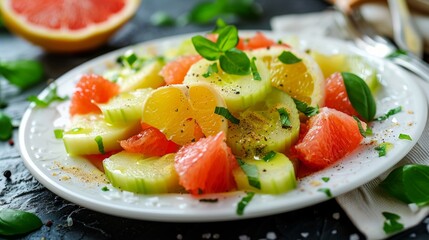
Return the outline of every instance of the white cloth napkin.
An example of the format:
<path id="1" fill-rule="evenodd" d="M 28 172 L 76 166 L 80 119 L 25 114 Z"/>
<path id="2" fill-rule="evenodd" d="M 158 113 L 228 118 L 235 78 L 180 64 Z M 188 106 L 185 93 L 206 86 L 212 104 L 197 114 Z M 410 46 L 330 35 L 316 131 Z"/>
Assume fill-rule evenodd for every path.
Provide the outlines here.
<path id="1" fill-rule="evenodd" d="M 424 131 L 414 148 L 410 151 L 408 155 L 393 168 L 389 170 L 378 178 L 352 191 L 335 198 L 358 229 L 369 239 L 383 239 L 389 237 L 383 230 L 384 218 L 381 212 L 389 212 L 398 214 L 402 218 L 398 221 L 404 225 L 404 230 L 419 224 L 429 213 L 429 207 L 420 208 L 420 209 L 410 206 L 384 194 L 380 190 L 377 186 L 387 175 L 392 170 L 396 167 L 409 163 L 422 164 L 429 165 L 429 118 Z M 326 35 L 332 35 L 339 36 L 343 35 L 335 26 L 337 23 L 335 19 L 336 13 L 331 10 L 326 12 L 305 14 L 281 16 L 272 19 L 271 24 L 273 31 L 278 32 L 283 32 L 291 34 L 297 33 L 297 34 Z M 424 91 L 429 102 L 429 85 L 416 77 L 415 79 Z"/>

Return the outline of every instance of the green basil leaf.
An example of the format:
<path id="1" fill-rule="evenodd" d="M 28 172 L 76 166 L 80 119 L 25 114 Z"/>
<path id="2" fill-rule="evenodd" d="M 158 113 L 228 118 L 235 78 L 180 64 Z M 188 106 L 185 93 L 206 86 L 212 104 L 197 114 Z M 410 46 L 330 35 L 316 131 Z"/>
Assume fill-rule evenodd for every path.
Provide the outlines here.
<path id="1" fill-rule="evenodd" d="M 218 18 L 216 22 L 216 25 L 213 31 L 211 32 L 214 33 L 218 33 L 224 28 L 228 25 L 227 24 L 222 18 Z"/>
<path id="2" fill-rule="evenodd" d="M 203 57 L 208 60 L 214 61 L 215 60 L 219 59 L 220 55 L 221 57 L 221 52 L 216 44 L 208 39 L 202 36 L 195 36 L 193 37 L 192 38 L 192 42 L 196 51 Z"/>
<path id="3" fill-rule="evenodd" d="M 388 234 L 400 231 L 400 230 L 404 229 L 404 225 L 398 221 L 400 218 L 400 216 L 396 214 L 388 212 L 384 212 L 382 213 L 385 218 L 383 229 L 386 234 Z"/>
<path id="4" fill-rule="evenodd" d="M 219 50 L 223 52 L 224 52 L 233 48 L 238 44 L 239 39 L 238 35 L 238 31 L 236 27 L 229 25 L 220 30 L 218 38 L 216 44 L 217 45 Z"/>
<path id="5" fill-rule="evenodd" d="M 278 58 L 282 63 L 287 64 L 293 64 L 298 63 L 302 61 L 303 60 L 295 56 L 292 52 L 288 51 L 283 51 Z"/>
<path id="6" fill-rule="evenodd" d="M 258 189 L 261 189 L 261 184 L 259 178 L 259 172 L 257 166 L 253 165 L 247 163 L 242 161 L 241 159 L 237 159 L 238 164 L 246 175 L 247 176 L 249 185 L 254 187 Z"/>
<path id="7" fill-rule="evenodd" d="M 198 24 L 207 24 L 213 21 L 218 17 L 224 12 L 224 8 L 223 4 L 220 4 L 216 2 L 201 2 L 193 7 L 189 13 L 187 17 L 189 22 L 190 22 Z"/>
<path id="8" fill-rule="evenodd" d="M 4 209 L 0 209 L 0 235 L 9 236 L 24 234 L 38 229 L 43 225 L 42 222 L 35 214 L 19 210 L 10 209 L 6 209 L 2 208 Z"/>
<path id="9" fill-rule="evenodd" d="M 250 61 L 248 57 L 244 52 L 234 48 L 232 48 L 224 53 L 224 55 L 221 55 L 219 59 L 221 69 L 227 73 L 230 74 L 241 75 L 245 75 L 249 74 L 250 70 Z"/>
<path id="10" fill-rule="evenodd" d="M 322 180 L 325 182 L 329 182 L 330 178 L 328 177 L 322 177 Z"/>
<path id="11" fill-rule="evenodd" d="M 237 207 L 236 211 L 237 215 L 243 215 L 244 211 L 244 210 L 246 207 L 250 202 L 253 198 L 255 194 L 254 192 L 248 192 L 246 196 L 241 199 L 237 206 Z"/>
<path id="12" fill-rule="evenodd" d="M 36 61 L 32 60 L 18 60 L 14 61 L 0 61 L 0 74 L 12 84 L 22 89 L 25 89 L 41 81 L 44 75 L 44 70 L 42 64 Z"/>
<path id="13" fill-rule="evenodd" d="M 365 81 L 355 74 L 346 72 L 342 72 L 341 74 L 343 78 L 347 94 L 351 103 L 353 107 L 359 114 L 362 118 L 368 122 L 373 120 L 376 113 L 376 104 L 371 92 Z"/>
<path id="14" fill-rule="evenodd" d="M 12 121 L 10 117 L 4 113 L 0 111 L 0 141 L 6 141 L 10 139 L 12 137 L 13 129 Z"/>
<path id="15" fill-rule="evenodd" d="M 406 203 L 414 203 L 421 206 L 429 204 L 429 188 L 426 186 L 429 181 L 429 166 L 423 165 L 414 164 L 410 164 L 399 167 L 395 169 L 389 174 L 385 180 L 380 183 L 380 187 L 387 191 L 390 195 Z"/>
<path id="16" fill-rule="evenodd" d="M 174 26 L 176 23 L 175 19 L 170 15 L 167 13 L 163 11 L 158 11 L 151 15 L 150 20 L 151 24 L 155 26 Z"/>

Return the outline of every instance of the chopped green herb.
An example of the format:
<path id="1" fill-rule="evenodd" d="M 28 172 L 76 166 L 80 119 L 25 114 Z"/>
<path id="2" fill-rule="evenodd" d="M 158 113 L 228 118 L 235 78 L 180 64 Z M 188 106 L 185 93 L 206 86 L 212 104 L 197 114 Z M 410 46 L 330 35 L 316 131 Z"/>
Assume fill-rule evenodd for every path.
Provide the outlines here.
<path id="1" fill-rule="evenodd" d="M 402 201 L 407 204 L 414 203 L 420 206 L 424 206 L 429 204 L 429 188 L 426 186 L 429 181 L 429 166 L 416 164 L 410 164 L 402 166 L 396 168 L 380 183 L 380 187 L 397 199 Z"/>
<path id="2" fill-rule="evenodd" d="M 61 139 L 63 138 L 64 130 L 62 129 L 56 129 L 55 128 L 54 133 L 56 139 Z"/>
<path id="3" fill-rule="evenodd" d="M 322 181 L 327 182 L 331 179 L 328 177 L 322 177 Z"/>
<path id="4" fill-rule="evenodd" d="M 302 61 L 303 60 L 295 56 L 292 52 L 288 51 L 283 51 L 278 58 L 282 63 L 287 64 L 293 64 L 298 63 Z"/>
<path id="5" fill-rule="evenodd" d="M 319 108 L 318 106 L 314 107 L 308 106 L 308 104 L 297 99 L 293 98 L 294 101 L 298 110 L 299 111 L 308 117 L 314 116 L 315 115 L 319 113 Z"/>
<path id="6" fill-rule="evenodd" d="M 263 158 L 263 159 L 265 162 L 269 162 L 270 160 L 276 156 L 276 152 L 275 151 L 271 151 L 267 153 Z"/>
<path id="7" fill-rule="evenodd" d="M 383 227 L 384 232 L 387 234 L 393 233 L 401 230 L 404 229 L 404 225 L 398 221 L 401 217 L 398 215 L 393 213 L 387 212 L 382 212 L 382 213 L 385 218 L 385 219 Z"/>
<path id="8" fill-rule="evenodd" d="M 246 175 L 247 176 L 249 185 L 254 187 L 258 189 L 261 189 L 261 186 L 259 178 L 259 172 L 257 166 L 253 165 L 247 163 L 242 161 L 241 159 L 237 159 L 238 164 Z"/>
<path id="9" fill-rule="evenodd" d="M 321 188 L 317 190 L 320 192 L 321 192 L 325 193 L 327 197 L 331 198 L 332 196 L 332 194 L 329 188 Z"/>
<path id="10" fill-rule="evenodd" d="M 6 141 L 10 139 L 12 137 L 13 129 L 12 121 L 10 117 L 1 111 L 0 112 L 0 127 L 1 125 L 0 132 L 0 141 Z"/>
<path id="11" fill-rule="evenodd" d="M 0 236 L 11 236 L 24 234 L 39 229 L 43 224 L 39 217 L 32 213 L 19 210 L 12 209 L 0 208 Z"/>
<path id="12" fill-rule="evenodd" d="M 365 138 L 367 135 L 367 131 L 363 129 L 362 123 L 358 117 L 354 116 L 352 117 L 356 120 L 360 134 Z"/>
<path id="13" fill-rule="evenodd" d="M 33 95 L 32 95 L 27 98 L 28 101 L 35 103 L 37 107 L 39 107 L 44 108 L 49 106 L 52 102 L 57 101 L 64 101 L 68 99 L 68 96 L 62 97 L 57 94 L 57 86 L 55 85 L 51 86 L 48 93 L 44 98 L 41 99 Z"/>
<path id="14" fill-rule="evenodd" d="M 221 107 L 216 106 L 214 113 L 224 117 L 232 123 L 235 124 L 239 124 L 240 122 L 240 120 L 235 117 L 231 114 L 227 108 Z"/>
<path id="15" fill-rule="evenodd" d="M 255 194 L 254 192 L 247 192 L 247 195 L 241 199 L 237 206 L 236 213 L 239 215 L 243 215 L 244 211 L 244 210 L 246 207 L 250 202 L 253 198 Z"/>
<path id="16" fill-rule="evenodd" d="M 99 151 L 101 154 L 105 154 L 104 146 L 102 137 L 100 136 L 96 136 L 94 140 L 95 140 L 98 146 Z"/>
<path id="17" fill-rule="evenodd" d="M 411 135 L 410 137 L 408 134 L 404 134 L 400 133 L 399 135 L 399 139 L 405 140 L 409 140 L 412 141 Z"/>
<path id="18" fill-rule="evenodd" d="M 392 109 L 391 109 L 385 114 L 376 118 L 375 120 L 378 121 L 382 121 L 388 119 L 389 117 L 402 111 L 402 107 L 400 106 L 397 107 Z"/>
<path id="19" fill-rule="evenodd" d="M 0 75 L 1 75 L 12 84 L 22 89 L 25 89 L 41 81 L 44 75 L 44 70 L 42 65 L 40 62 L 32 60 L 17 60 L 15 61 L 0 61 Z"/>
<path id="20" fill-rule="evenodd" d="M 376 113 L 376 104 L 371 92 L 368 86 L 363 79 L 353 73 L 343 72 L 341 74 L 343 79 L 347 94 L 350 101 L 353 107 L 359 114 L 363 119 L 369 122 L 373 119 Z"/>
<path id="21" fill-rule="evenodd" d="M 277 110 L 280 115 L 280 121 L 282 125 L 282 128 L 290 128 L 292 125 L 290 120 L 289 115 L 286 109 L 284 108 L 281 108 L 277 109 Z"/>
<path id="22" fill-rule="evenodd" d="M 130 50 L 127 50 L 124 54 L 118 57 L 117 62 L 121 64 L 123 66 L 127 67 L 132 68 L 133 64 L 138 60 L 138 58 L 134 51 Z"/>
<path id="23" fill-rule="evenodd" d="M 262 80 L 262 79 L 258 71 L 255 61 L 256 61 L 256 57 L 253 57 L 251 60 L 250 64 L 251 70 L 253 77 L 254 80 L 258 80 L 258 81 Z"/>
<path id="24" fill-rule="evenodd" d="M 385 58 L 390 59 L 396 58 L 404 55 L 408 55 L 407 51 L 400 49 L 399 49 L 395 51 L 386 56 Z"/>
<path id="25" fill-rule="evenodd" d="M 200 202 L 213 203 L 219 202 L 218 201 L 218 199 L 216 198 L 210 199 L 206 198 L 204 199 L 199 199 Z"/>
<path id="26" fill-rule="evenodd" d="M 202 76 L 206 78 L 210 76 L 214 73 L 218 73 L 218 70 L 217 63 L 212 63 L 214 64 L 209 65 L 207 72 L 202 75 Z"/>
<path id="27" fill-rule="evenodd" d="M 110 191 L 110 189 L 106 186 L 105 186 L 100 190 L 107 192 L 105 191 Z"/>
<path id="28" fill-rule="evenodd" d="M 379 146 L 375 147 L 375 150 L 378 151 L 379 157 L 386 156 L 388 150 L 389 150 L 394 146 L 390 143 L 386 142 L 382 143 Z"/>

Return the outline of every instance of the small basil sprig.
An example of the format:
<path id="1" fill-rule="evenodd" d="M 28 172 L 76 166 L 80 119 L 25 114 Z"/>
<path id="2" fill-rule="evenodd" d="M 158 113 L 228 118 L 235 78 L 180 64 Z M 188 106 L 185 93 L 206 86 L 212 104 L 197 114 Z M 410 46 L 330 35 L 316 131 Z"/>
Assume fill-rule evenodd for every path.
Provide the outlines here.
<path id="1" fill-rule="evenodd" d="M 395 169 L 389 174 L 385 180 L 380 183 L 380 187 L 386 191 L 392 196 L 402 201 L 407 204 L 414 203 L 420 206 L 427 205 L 429 204 L 429 188 L 427 187 L 429 180 L 429 166 L 423 165 L 414 164 L 410 164 L 399 167 Z"/>
<path id="2" fill-rule="evenodd" d="M 238 32 L 237 28 L 233 26 L 225 26 L 219 30 L 219 34 L 216 42 L 213 42 L 206 38 L 202 36 L 196 36 L 192 37 L 192 42 L 196 51 L 204 58 L 211 61 L 219 60 L 219 63 L 222 70 L 229 74 L 241 75 L 245 75 L 250 73 L 251 67 L 251 62 L 247 55 L 242 51 L 235 48 L 239 41 Z"/>
<path id="3" fill-rule="evenodd" d="M 13 131 L 13 127 L 12 122 L 10 117 L 4 113 L 0 111 L 0 141 L 5 141 L 9 140 L 12 136 Z"/>
<path id="4" fill-rule="evenodd" d="M 359 114 L 362 118 L 368 122 L 373 120 L 376 113 L 376 104 L 374 99 L 369 88 L 363 79 L 353 73 L 343 72 L 341 74 L 343 78 L 344 83 L 348 97 L 353 107 Z"/>
<path id="5" fill-rule="evenodd" d="M 39 62 L 32 60 L 17 60 L 13 61 L 0 61 L 0 75 L 1 75 L 12 84 L 22 89 L 25 89 L 37 83 L 41 80 L 44 75 L 44 71 L 43 67 Z"/>
<path id="6" fill-rule="evenodd" d="M 0 209 L 0 235 L 9 236 L 24 234 L 38 229 L 43 225 L 42 222 L 35 214 L 19 210 L 10 209 L 6 209 L 2 208 L 4 209 Z"/>

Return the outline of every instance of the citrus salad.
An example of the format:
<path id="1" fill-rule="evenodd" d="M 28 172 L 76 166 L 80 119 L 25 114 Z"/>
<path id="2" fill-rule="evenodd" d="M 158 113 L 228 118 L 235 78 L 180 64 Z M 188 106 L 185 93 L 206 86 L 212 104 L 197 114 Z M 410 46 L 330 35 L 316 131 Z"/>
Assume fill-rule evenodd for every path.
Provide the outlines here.
<path id="1" fill-rule="evenodd" d="M 89 159 L 103 171 L 112 185 L 122 190 L 147 194 L 187 192 L 196 195 L 240 190 L 271 194 L 281 194 L 296 188 L 298 177 L 328 167 L 359 147 L 367 131 L 366 123 L 373 120 L 376 108 L 372 94 L 376 92 L 378 87 L 377 73 L 361 57 L 346 55 L 327 56 L 313 51 L 303 52 L 283 42 L 270 39 L 260 32 L 248 37 L 240 37 L 235 26 L 223 25 L 205 36 L 198 35 L 184 41 L 179 47 L 158 55 L 138 56 L 134 51 L 127 51 L 117 59 L 117 65 L 101 75 L 87 74 L 81 77 L 72 96 L 69 111 L 71 119 L 62 136 L 67 153 L 72 156 L 82 156 Z"/>

